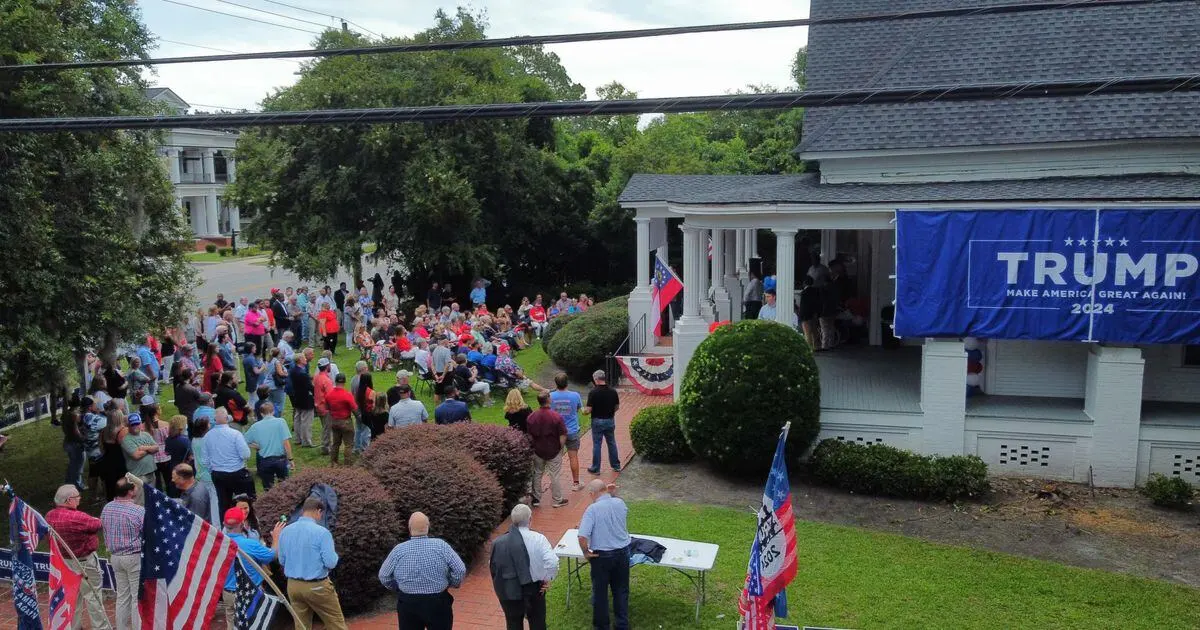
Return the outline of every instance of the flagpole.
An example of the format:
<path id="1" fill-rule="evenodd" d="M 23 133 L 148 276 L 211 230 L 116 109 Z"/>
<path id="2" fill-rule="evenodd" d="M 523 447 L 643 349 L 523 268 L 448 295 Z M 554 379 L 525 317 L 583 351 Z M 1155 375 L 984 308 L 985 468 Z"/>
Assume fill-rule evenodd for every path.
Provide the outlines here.
<path id="1" fill-rule="evenodd" d="M 294 622 L 300 630 L 310 630 L 301 621 L 298 614 L 292 607 L 288 599 L 271 579 L 269 575 L 253 558 L 237 547 L 235 543 L 239 556 L 253 568 L 262 576 L 264 581 L 269 585 L 271 589 L 281 600 L 283 604 L 293 617 Z"/>
<path id="2" fill-rule="evenodd" d="M 80 567 L 79 572 L 83 582 L 88 585 L 96 604 L 104 611 L 103 601 L 100 595 L 100 589 L 103 585 L 103 577 L 101 577 L 101 583 L 100 588 L 93 586 L 88 578 L 87 573 L 83 564 L 75 555 L 68 544 L 49 523 L 43 516 L 43 519 L 46 523 L 48 530 L 57 542 L 61 548 L 65 549 L 70 558 Z M 107 617 L 107 612 L 103 613 L 110 626 L 114 624 Z M 99 566 L 97 558 L 97 568 Z"/>

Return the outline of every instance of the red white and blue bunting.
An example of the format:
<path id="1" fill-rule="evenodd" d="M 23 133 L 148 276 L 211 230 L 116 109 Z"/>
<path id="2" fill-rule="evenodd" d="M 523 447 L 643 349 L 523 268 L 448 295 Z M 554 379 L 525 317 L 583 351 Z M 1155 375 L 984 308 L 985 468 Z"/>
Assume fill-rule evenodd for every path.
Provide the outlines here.
<path id="1" fill-rule="evenodd" d="M 641 392 L 648 395 L 673 395 L 673 356 L 616 356 L 617 360 L 626 378 Z"/>

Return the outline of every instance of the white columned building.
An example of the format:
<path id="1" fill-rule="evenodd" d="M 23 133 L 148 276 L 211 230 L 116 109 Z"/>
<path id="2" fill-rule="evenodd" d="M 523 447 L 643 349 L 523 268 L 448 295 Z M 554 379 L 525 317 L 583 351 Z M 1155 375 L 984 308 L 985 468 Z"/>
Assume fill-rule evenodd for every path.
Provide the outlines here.
<path id="1" fill-rule="evenodd" d="M 797 175 L 729 176 L 635 174 L 618 200 L 637 216 L 639 255 L 655 248 L 667 260 L 655 227 L 674 217 L 683 230 L 683 311 L 671 339 L 676 396 L 691 357 L 709 331 L 703 307 L 711 281 L 719 310 L 725 301 L 738 313 L 751 259 L 758 258 L 777 284 L 777 321 L 788 326 L 806 301 L 803 286 L 812 251 L 840 269 L 838 337 L 850 342 L 816 355 L 821 377 L 821 438 L 887 444 L 923 453 L 978 455 L 993 473 L 1130 487 L 1157 473 L 1200 484 L 1200 340 L 1181 328 L 1174 343 L 1106 343 L 1017 338 L 1000 329 L 989 337 L 894 338 L 897 264 L 905 264 L 894 233 L 897 214 L 987 213 L 1004 210 L 1068 211 L 1200 213 L 1200 93 L 1177 93 L 808 108 L 796 154 L 811 167 Z M 857 87 L 860 67 L 892 67 L 877 88 L 938 84 L 946 67 L 954 67 L 960 83 L 1056 79 L 1065 63 L 1079 76 L 1101 77 L 1145 57 L 1159 59 L 1161 72 L 1187 73 L 1194 46 L 1185 34 L 1200 30 L 1200 14 L 1157 5 L 1132 14 L 1117 7 L 991 16 L 993 28 L 980 31 L 969 17 L 917 19 L 866 31 L 853 25 L 825 24 L 809 28 L 808 89 L 839 90 Z M 812 0 L 813 18 L 848 17 L 859 12 L 852 3 Z M 1130 28 L 1161 29 L 1164 23 L 1171 32 L 1135 51 L 1124 45 Z M 979 56 L 981 49 L 1010 50 L 1014 37 L 1046 53 L 1034 60 L 1014 55 Z M 648 284 L 649 267 L 640 264 L 638 286 L 631 295 L 631 323 Z M 774 251 L 759 249 L 759 230 L 771 230 L 776 240 Z M 935 0 L 923 9 L 955 8 L 955 0 Z M 709 232 L 715 232 L 712 264 L 705 264 Z M 921 39 L 926 26 L 938 28 L 938 40 Z M 920 285 L 919 271 L 909 266 L 903 276 Z M 1179 242 L 1200 242 L 1200 233 L 1183 233 Z M 919 247 L 936 250 L 949 244 L 929 241 Z"/>
<path id="2" fill-rule="evenodd" d="M 223 196 L 226 186 L 234 181 L 235 173 L 234 151 L 238 136 L 236 132 L 214 130 L 178 128 L 166 131 L 160 153 L 164 159 L 180 210 L 191 226 L 198 248 L 210 242 L 223 246 L 230 243 L 233 231 L 242 231 L 240 212 L 231 204 L 224 203 Z M 165 104 L 176 113 L 186 113 L 191 107 L 168 88 L 157 87 L 145 90 L 148 98 Z"/>

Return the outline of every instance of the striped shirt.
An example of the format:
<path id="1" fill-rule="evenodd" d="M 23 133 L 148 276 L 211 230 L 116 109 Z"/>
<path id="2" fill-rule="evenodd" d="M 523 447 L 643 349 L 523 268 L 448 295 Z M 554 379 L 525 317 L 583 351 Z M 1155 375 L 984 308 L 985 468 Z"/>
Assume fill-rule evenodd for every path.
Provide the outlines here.
<path id="1" fill-rule="evenodd" d="M 392 550 L 380 568 L 378 576 L 381 583 L 390 590 L 412 595 L 441 593 L 449 587 L 461 585 L 466 573 L 465 564 L 444 540 L 425 536 L 414 536 L 409 540 L 399 544 Z"/>
<path id="2" fill-rule="evenodd" d="M 106 548 L 114 555 L 136 555 L 142 552 L 142 532 L 145 509 L 132 500 L 124 498 L 118 498 L 104 506 L 101 514 Z"/>

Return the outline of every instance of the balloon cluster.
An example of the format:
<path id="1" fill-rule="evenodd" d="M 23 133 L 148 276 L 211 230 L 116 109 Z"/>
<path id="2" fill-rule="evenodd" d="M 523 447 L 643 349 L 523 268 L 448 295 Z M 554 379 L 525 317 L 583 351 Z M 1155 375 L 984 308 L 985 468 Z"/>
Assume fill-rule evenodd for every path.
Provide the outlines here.
<path id="1" fill-rule="evenodd" d="M 983 393 L 982 389 L 984 366 L 984 341 L 974 337 L 968 337 L 963 340 L 967 356 L 966 395 L 969 397 Z"/>

